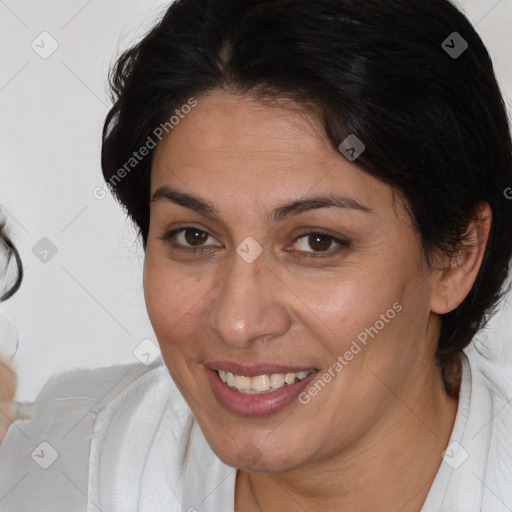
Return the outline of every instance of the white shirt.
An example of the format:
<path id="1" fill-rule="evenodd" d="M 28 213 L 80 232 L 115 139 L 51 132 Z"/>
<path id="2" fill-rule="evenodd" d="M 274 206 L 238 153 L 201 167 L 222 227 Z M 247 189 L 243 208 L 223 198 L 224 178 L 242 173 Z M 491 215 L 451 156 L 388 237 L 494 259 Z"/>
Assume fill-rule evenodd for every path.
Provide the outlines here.
<path id="1" fill-rule="evenodd" d="M 52 380 L 45 387 L 34 404 L 21 404 L 18 409 L 19 419 L 11 426 L 0 450 L 0 512 L 233 512 L 236 469 L 224 464 L 209 447 L 189 408 L 174 384 L 163 362 L 159 360 L 148 368 L 140 364 L 71 372 Z M 449 444 L 429 493 L 421 512 L 512 512 L 512 404 L 512 368 L 494 355 L 482 344 L 477 341 L 464 350 L 462 380 L 457 413 Z M 400 449 L 415 449 L 406 445 Z"/>

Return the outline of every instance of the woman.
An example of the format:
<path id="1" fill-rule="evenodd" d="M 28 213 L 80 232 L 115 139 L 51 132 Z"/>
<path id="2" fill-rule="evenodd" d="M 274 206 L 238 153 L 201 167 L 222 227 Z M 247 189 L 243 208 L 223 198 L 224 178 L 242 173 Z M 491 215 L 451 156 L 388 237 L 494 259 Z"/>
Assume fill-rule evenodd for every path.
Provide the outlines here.
<path id="1" fill-rule="evenodd" d="M 10 321 L 4 316 L 0 309 L 0 444 L 14 417 L 13 409 L 11 403 L 13 399 L 16 385 L 16 377 L 6 360 L 11 354 L 5 352 L 10 348 L 9 344 L 12 340 L 9 336 L 12 332 Z M 0 221 L 0 239 L 2 254 L 2 270 L 6 270 L 13 257 L 16 263 L 16 278 L 12 284 L 2 291 L 0 298 L 0 303 L 12 297 L 20 287 L 23 277 L 23 268 L 19 253 L 7 234 L 4 221 Z"/>
<path id="2" fill-rule="evenodd" d="M 500 303 L 511 255 L 512 204 L 503 193 L 512 184 L 512 146 L 505 109 L 486 49 L 466 18 L 446 0 L 277 0 L 183 0 L 172 4 L 157 27 L 118 60 L 112 75 L 114 103 L 104 125 L 102 161 L 105 180 L 138 227 L 145 251 L 144 290 L 148 313 L 162 352 L 161 362 L 65 375 L 49 384 L 8 433 L 0 454 L 5 510 L 212 511 L 336 510 L 423 511 L 495 511 L 512 509 L 510 422 L 511 370 L 477 334 Z"/>

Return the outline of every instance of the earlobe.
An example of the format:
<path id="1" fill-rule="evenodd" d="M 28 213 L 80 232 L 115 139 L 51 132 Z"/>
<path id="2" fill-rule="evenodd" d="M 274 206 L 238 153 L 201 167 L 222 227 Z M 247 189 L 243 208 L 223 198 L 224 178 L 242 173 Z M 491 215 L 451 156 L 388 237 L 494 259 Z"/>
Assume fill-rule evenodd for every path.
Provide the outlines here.
<path id="1" fill-rule="evenodd" d="M 487 203 L 479 203 L 476 209 L 476 219 L 472 220 L 467 229 L 463 245 L 459 251 L 450 257 L 443 268 L 439 269 L 432 291 L 430 307 L 432 312 L 439 314 L 445 314 L 457 308 L 469 294 L 479 272 L 487 244 L 492 218 L 492 213 L 490 207 Z"/>

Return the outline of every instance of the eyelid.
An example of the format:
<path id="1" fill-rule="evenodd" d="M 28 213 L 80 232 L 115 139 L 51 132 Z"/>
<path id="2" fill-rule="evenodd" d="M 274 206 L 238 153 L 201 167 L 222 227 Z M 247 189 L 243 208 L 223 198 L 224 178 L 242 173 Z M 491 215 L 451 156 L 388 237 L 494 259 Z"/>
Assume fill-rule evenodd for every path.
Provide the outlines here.
<path id="1" fill-rule="evenodd" d="M 316 257 L 327 257 L 338 253 L 340 249 L 346 248 L 350 247 L 351 243 L 349 240 L 338 237 L 322 229 L 317 229 L 311 228 L 298 235 L 294 238 L 293 243 L 312 235 L 320 235 L 328 237 L 333 241 L 338 244 L 338 248 L 325 251 L 285 251 L 292 253 L 300 253 L 299 257 L 294 254 L 291 256 L 296 258 L 307 257 L 313 258 Z M 165 232 L 163 236 L 157 238 L 165 242 L 169 242 L 173 237 L 182 232 L 193 229 L 206 234 L 210 237 L 215 238 L 207 230 L 191 225 L 186 225 Z M 207 246 L 200 246 L 192 247 L 182 246 L 179 244 L 173 244 L 171 241 L 172 248 L 191 253 L 205 252 L 211 250 L 211 248 Z"/>
<path id="2" fill-rule="evenodd" d="M 202 228 L 196 226 L 190 225 L 179 227 L 165 232 L 161 237 L 158 237 L 158 239 L 163 241 L 168 242 L 177 235 L 185 231 L 190 230 L 195 230 L 208 235 L 208 237 L 215 238 L 210 232 Z M 200 250 L 206 250 L 206 246 L 189 247 L 185 246 L 176 245 L 172 244 L 175 248 L 182 249 L 186 251 L 192 252 Z"/>
<path id="3" fill-rule="evenodd" d="M 313 235 L 318 235 L 325 236 L 338 245 L 338 247 L 330 249 L 326 251 L 286 251 L 290 253 L 293 258 L 320 258 L 324 257 L 324 258 L 336 256 L 341 250 L 350 247 L 351 243 L 350 241 L 339 237 L 321 229 L 312 229 L 295 237 L 293 243 Z"/>

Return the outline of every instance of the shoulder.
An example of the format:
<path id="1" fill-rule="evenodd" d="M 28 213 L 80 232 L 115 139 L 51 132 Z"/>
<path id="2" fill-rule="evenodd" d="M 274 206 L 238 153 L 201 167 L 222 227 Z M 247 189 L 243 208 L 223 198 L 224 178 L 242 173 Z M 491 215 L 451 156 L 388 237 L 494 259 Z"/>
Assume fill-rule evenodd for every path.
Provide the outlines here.
<path id="1" fill-rule="evenodd" d="M 508 347 L 503 343 L 493 343 L 487 331 L 484 331 L 464 350 L 471 364 L 472 373 L 476 380 L 475 384 L 482 388 L 486 388 L 489 392 L 489 397 L 495 402 L 499 402 L 503 400 L 507 403 L 512 395 L 512 361 L 510 356 L 507 356 L 505 350 Z M 504 414 L 512 414 L 512 409 L 509 408 Z"/>
<path id="2" fill-rule="evenodd" d="M 145 374 L 159 368 L 160 364 L 152 365 L 147 367 L 140 364 L 129 364 L 91 369 L 78 369 L 56 375 L 50 378 L 42 389 L 34 402 L 19 402 L 14 404 L 16 421 L 28 421 L 38 419 L 42 416 L 47 416 L 51 419 L 50 409 L 58 409 L 62 412 L 67 409 L 77 412 L 82 409 L 98 411 L 123 390 Z"/>
<path id="3" fill-rule="evenodd" d="M 160 358 L 149 367 L 139 363 L 87 370 L 77 370 L 59 375 L 49 380 L 33 403 L 15 403 L 16 418 L 9 430 L 0 448 L 0 496 L 6 496 L 0 503 L 0 510 L 20 510 L 33 511 L 87 510 L 91 445 L 101 433 L 98 428 L 108 429 L 110 416 L 123 414 L 128 422 L 134 402 L 142 403 L 155 387 L 166 394 L 166 407 L 177 414 L 185 414 L 183 402 Z"/>
<path id="4" fill-rule="evenodd" d="M 512 503 L 512 432 L 510 428 L 512 421 L 512 408 L 509 403 L 512 396 L 512 362 L 502 353 L 503 345 L 490 337 L 489 332 L 483 331 L 465 351 L 471 368 L 470 389 L 468 395 L 467 422 L 460 446 L 464 447 L 466 459 L 462 465 L 467 472 L 467 485 L 471 485 L 478 490 L 474 501 L 480 503 L 483 510 L 499 510 L 504 502 Z"/>
<path id="5" fill-rule="evenodd" d="M 421 512 L 454 511 L 491 511 L 503 510 L 503 503 L 512 503 L 512 435 L 510 428 L 512 421 L 512 409 L 508 403 L 512 394 L 512 364 L 500 355 L 499 346 L 488 339 L 487 333 L 483 330 L 463 352 L 463 366 L 457 413 L 449 441 L 442 455 L 442 462 Z"/>

